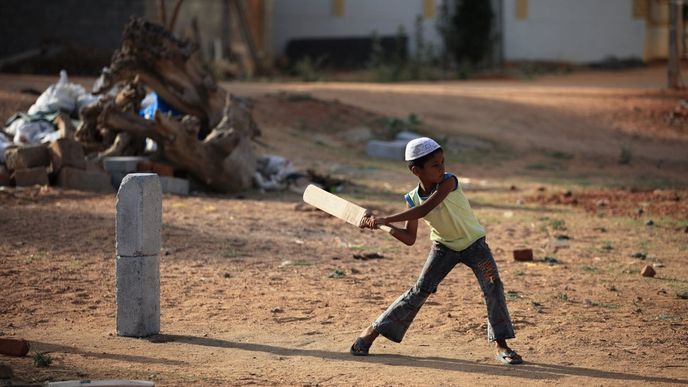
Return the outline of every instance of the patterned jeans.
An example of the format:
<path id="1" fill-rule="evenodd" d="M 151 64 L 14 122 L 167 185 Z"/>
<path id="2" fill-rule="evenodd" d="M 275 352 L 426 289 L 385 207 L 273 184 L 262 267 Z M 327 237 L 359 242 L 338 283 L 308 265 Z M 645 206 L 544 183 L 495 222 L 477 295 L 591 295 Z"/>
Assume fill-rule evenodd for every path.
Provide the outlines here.
<path id="1" fill-rule="evenodd" d="M 488 326 L 487 331 L 489 341 L 494 341 L 500 339 L 510 339 L 515 337 L 513 328 L 504 297 L 503 285 L 499 277 L 497 267 L 489 248 L 484 237 L 475 242 L 466 249 L 459 252 L 452 250 L 439 243 L 434 242 L 430 253 L 416 284 L 399 297 L 373 324 L 373 328 L 383 336 L 395 342 L 401 342 L 407 330 L 422 306 L 430 295 L 436 291 L 439 284 L 458 263 L 462 263 L 472 269 L 482 289 L 487 309 Z"/>

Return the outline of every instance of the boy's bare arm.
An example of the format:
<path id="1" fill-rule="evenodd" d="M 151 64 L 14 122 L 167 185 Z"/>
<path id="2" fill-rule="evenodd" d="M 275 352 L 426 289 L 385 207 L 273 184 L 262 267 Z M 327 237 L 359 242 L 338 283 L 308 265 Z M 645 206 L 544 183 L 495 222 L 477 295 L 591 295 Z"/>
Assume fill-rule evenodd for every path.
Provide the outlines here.
<path id="1" fill-rule="evenodd" d="M 422 204 L 399 213 L 386 217 L 375 217 L 374 225 L 377 226 L 379 225 L 407 221 L 416 220 L 424 217 L 445 199 L 450 192 L 455 188 L 455 178 L 450 179 L 447 179 L 440 183 L 436 191 Z"/>
<path id="2" fill-rule="evenodd" d="M 404 228 L 394 225 L 389 225 L 393 230 L 389 233 L 398 240 L 405 244 L 410 246 L 414 244 L 416 240 L 418 220 L 410 220 L 405 222 Z M 361 222 L 361 228 L 367 228 L 374 229 L 378 227 L 375 216 L 369 213 Z M 407 209 L 412 208 L 407 204 Z"/>
<path id="3" fill-rule="evenodd" d="M 410 246 L 414 244 L 416 240 L 418 220 L 410 220 L 405 223 L 405 227 L 403 228 L 391 225 L 392 231 L 390 234 L 398 240 L 407 245 Z"/>

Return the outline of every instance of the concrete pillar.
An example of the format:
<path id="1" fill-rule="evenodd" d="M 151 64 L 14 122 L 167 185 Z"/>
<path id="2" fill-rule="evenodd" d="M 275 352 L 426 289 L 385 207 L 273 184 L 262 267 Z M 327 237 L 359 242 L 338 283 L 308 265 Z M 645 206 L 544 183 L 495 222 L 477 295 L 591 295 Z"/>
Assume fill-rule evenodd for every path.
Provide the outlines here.
<path id="1" fill-rule="evenodd" d="M 117 194 L 116 213 L 116 302 L 117 306 L 116 331 L 118 336 L 146 337 L 160 332 L 160 293 L 159 254 L 161 242 L 162 200 L 161 186 L 157 174 L 143 173 L 125 175 Z"/>

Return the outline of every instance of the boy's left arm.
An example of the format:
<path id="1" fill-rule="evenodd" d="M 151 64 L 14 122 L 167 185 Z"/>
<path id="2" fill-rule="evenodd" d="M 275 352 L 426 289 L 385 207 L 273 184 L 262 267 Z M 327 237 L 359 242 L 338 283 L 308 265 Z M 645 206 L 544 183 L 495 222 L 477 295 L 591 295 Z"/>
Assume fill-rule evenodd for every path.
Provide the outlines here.
<path id="1" fill-rule="evenodd" d="M 419 220 L 416 219 L 412 220 L 406 221 L 404 227 L 400 227 L 395 225 L 387 225 L 393 230 L 389 233 L 396 239 L 409 246 L 413 245 L 416 241 L 418 221 Z M 360 227 L 365 228 L 375 229 L 379 227 L 376 221 L 377 218 L 373 214 L 368 214 L 362 219 Z M 411 208 L 407 202 L 407 209 Z"/>
<path id="2" fill-rule="evenodd" d="M 389 225 L 389 223 L 393 223 L 406 221 L 417 220 L 424 217 L 445 199 L 450 192 L 456 188 L 456 182 L 455 178 L 445 180 L 440 183 L 436 191 L 422 204 L 399 213 L 386 217 L 373 217 L 373 228 L 380 225 Z"/>

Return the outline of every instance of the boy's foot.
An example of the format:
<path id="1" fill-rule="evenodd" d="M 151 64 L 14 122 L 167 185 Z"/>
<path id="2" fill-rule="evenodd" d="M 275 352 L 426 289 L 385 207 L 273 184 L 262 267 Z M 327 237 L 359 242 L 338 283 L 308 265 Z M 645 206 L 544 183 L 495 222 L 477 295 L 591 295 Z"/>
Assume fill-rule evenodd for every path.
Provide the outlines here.
<path id="1" fill-rule="evenodd" d="M 499 348 L 496 356 L 496 360 L 497 360 L 504 364 L 519 364 L 523 363 L 522 357 L 514 351 L 508 348 Z"/>
<path id="2" fill-rule="evenodd" d="M 517 353 L 509 347 L 504 339 L 500 339 L 495 341 L 496 355 L 497 360 L 504 364 L 519 364 L 523 363 L 522 357 Z"/>
<path id="3" fill-rule="evenodd" d="M 355 356 L 366 356 L 369 354 L 369 350 L 372 343 L 371 344 L 367 344 L 362 337 L 358 337 L 350 349 L 350 353 Z"/>

